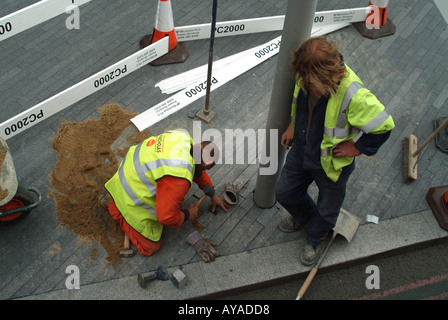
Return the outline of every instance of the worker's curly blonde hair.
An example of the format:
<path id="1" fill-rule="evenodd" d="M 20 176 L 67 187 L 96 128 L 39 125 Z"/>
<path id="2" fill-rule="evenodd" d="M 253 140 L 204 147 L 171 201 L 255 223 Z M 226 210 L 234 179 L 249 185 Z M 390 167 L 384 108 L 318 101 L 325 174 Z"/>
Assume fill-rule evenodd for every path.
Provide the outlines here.
<path id="1" fill-rule="evenodd" d="M 291 65 L 292 73 L 302 79 L 301 84 L 301 89 L 305 90 L 312 84 L 314 88 L 323 94 L 328 94 L 333 95 L 337 92 L 338 84 L 347 72 L 335 42 L 328 40 L 325 36 L 321 36 L 307 39 L 293 52 Z"/>

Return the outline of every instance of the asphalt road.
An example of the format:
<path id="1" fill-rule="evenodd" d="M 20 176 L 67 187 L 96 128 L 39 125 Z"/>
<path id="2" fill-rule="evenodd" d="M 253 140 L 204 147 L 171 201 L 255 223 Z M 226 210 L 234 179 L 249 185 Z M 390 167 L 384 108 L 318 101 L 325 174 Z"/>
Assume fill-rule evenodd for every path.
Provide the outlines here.
<path id="1" fill-rule="evenodd" d="M 376 257 L 347 266 L 331 270 L 320 269 L 305 294 L 302 300 L 377 300 L 381 299 L 404 300 L 419 300 L 423 299 L 442 300 L 448 300 L 448 240 L 434 244 L 428 244 L 424 247 L 409 249 L 403 252 L 390 254 L 384 256 Z M 270 285 L 266 287 L 237 294 L 233 294 L 221 298 L 228 300 L 294 300 L 305 279 L 306 275 L 297 279 L 288 279 L 283 283 Z"/>

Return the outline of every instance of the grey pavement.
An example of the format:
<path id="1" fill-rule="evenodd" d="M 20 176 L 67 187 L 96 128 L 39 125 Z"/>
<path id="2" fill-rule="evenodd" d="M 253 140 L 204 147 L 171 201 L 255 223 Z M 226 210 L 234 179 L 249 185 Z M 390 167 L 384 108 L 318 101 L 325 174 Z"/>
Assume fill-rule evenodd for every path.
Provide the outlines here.
<path id="1" fill-rule="evenodd" d="M 216 165 L 210 173 L 218 192 L 222 194 L 225 182 L 235 182 L 241 187 L 239 202 L 226 213 L 204 213 L 199 220 L 206 227 L 202 233 L 216 241 L 220 256 L 212 263 L 203 263 L 183 240 L 194 230 L 192 226 L 164 230 L 161 250 L 149 258 L 137 255 L 114 267 L 108 262 L 104 248 L 94 241 L 80 237 L 59 223 L 48 175 L 53 171 L 56 158 L 51 146 L 51 138 L 55 136 L 62 121 L 80 122 L 98 118 L 97 107 L 114 101 L 124 108 L 140 113 L 168 98 L 153 86 L 165 78 L 207 63 L 208 57 L 208 40 L 186 41 L 190 57 L 181 64 L 156 67 L 146 66 L 91 95 L 48 119 L 8 140 L 20 184 L 36 187 L 42 192 L 43 201 L 27 218 L 14 225 L 0 228 L 0 299 L 185 299 L 215 297 L 228 290 L 247 289 L 255 285 L 307 274 L 309 269 L 300 264 L 298 257 L 304 242 L 304 233 L 284 234 L 276 228 L 284 213 L 279 203 L 270 208 L 259 208 L 252 199 L 257 177 L 258 163 Z M 403 138 L 412 133 L 422 141 L 432 134 L 434 119 L 448 116 L 448 31 L 446 22 L 432 1 L 396 1 L 390 2 L 389 17 L 397 27 L 394 35 L 374 40 L 362 37 L 353 25 L 327 35 L 339 43 L 340 50 L 349 65 L 392 114 L 396 125 L 389 140 L 375 157 L 357 157 L 357 167 L 349 182 L 343 208 L 359 217 L 362 223 L 351 243 L 338 236 L 323 263 L 324 267 L 356 262 L 360 259 L 447 238 L 448 233 L 439 226 L 425 198 L 430 187 L 448 185 L 448 157 L 431 142 L 419 156 L 418 179 L 409 185 L 403 182 Z M 81 29 L 66 30 L 64 14 L 4 41 L 0 42 L 0 123 L 10 118 L 137 51 L 140 39 L 152 31 L 158 1 L 139 0 L 123 1 L 95 0 L 81 7 Z M 210 124 L 201 123 L 201 129 L 216 128 L 224 134 L 225 129 L 259 129 L 265 126 L 277 56 L 245 73 L 212 93 L 211 105 L 218 115 Z M 223 1 L 218 5 L 218 21 L 233 20 L 285 14 L 287 1 Z M 280 32 L 263 33 L 215 39 L 214 59 L 219 59 L 266 42 L 278 36 Z M 176 27 L 210 22 L 211 2 L 172 1 Z M 180 268 L 188 276 L 184 286 L 178 289 L 171 282 L 154 281 L 145 290 L 137 284 L 137 274 L 153 272 L 162 263 L 172 272 Z M 181 127 L 192 130 L 193 122 L 188 113 L 203 108 L 204 98 L 194 103 L 152 126 L 150 130 L 154 134 Z M 318 11 L 362 7 L 369 1 L 322 1 L 318 2 Z M 81 288 L 68 290 L 65 285 L 68 275 L 65 271 L 69 265 L 79 266 Z M 0 8 L 1 17 L 38 1 L 6 0 Z M 193 188 L 185 200 L 190 204 L 202 195 L 198 188 Z M 379 224 L 367 222 L 367 215 L 378 216 Z M 313 185 L 309 193 L 316 198 L 317 190 Z"/>

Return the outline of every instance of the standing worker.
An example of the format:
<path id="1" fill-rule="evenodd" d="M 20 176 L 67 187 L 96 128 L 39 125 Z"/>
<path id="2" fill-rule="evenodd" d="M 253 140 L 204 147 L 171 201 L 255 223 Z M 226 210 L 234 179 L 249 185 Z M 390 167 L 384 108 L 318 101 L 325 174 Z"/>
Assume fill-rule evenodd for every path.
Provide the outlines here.
<path id="1" fill-rule="evenodd" d="M 323 36 L 305 40 L 293 53 L 291 68 L 296 78 L 295 88 L 292 101 L 291 122 L 281 138 L 281 143 L 287 150 L 292 146 L 287 156 L 276 190 L 276 199 L 291 215 L 279 222 L 279 228 L 284 232 L 294 232 L 305 226 L 307 242 L 300 254 L 301 263 L 308 266 L 314 264 L 322 248 L 322 242 L 327 236 L 329 231 L 334 227 L 345 196 L 347 181 L 355 166 L 354 157 L 364 154 L 369 156 L 374 155 L 388 138 L 395 125 L 391 116 L 387 114 L 384 107 L 368 89 L 364 88 L 360 79 L 345 63 L 334 42 Z M 313 180 L 317 185 L 319 192 L 317 204 L 312 200 L 307 191 Z M 361 137 L 355 142 L 357 135 L 362 132 Z"/>
<path id="2" fill-rule="evenodd" d="M 115 175 L 104 185 L 109 193 L 101 200 L 101 205 L 107 208 L 112 216 L 120 225 L 122 229 L 141 254 L 149 256 L 159 250 L 163 226 L 178 228 L 186 221 L 196 219 L 198 215 L 198 209 L 194 203 L 182 210 L 182 204 L 187 193 L 192 185 L 193 180 L 211 199 L 213 212 L 218 206 L 227 212 L 228 204 L 216 194 L 212 183 L 206 171 L 214 166 L 219 155 L 218 147 L 209 141 L 195 144 L 190 136 L 186 132 L 173 130 L 145 140 L 136 146 L 132 146 L 129 150 Z M 212 247 L 206 246 L 205 250 L 212 251 L 207 255 L 212 261 L 217 253 Z"/>

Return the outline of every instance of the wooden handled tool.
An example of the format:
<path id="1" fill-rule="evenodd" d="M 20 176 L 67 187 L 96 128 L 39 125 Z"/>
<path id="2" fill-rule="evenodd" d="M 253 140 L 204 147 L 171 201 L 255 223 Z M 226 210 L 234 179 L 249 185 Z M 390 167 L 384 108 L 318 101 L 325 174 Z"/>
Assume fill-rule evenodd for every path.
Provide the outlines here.
<path id="1" fill-rule="evenodd" d="M 349 242 L 351 241 L 355 233 L 359 226 L 360 222 L 359 218 L 351 214 L 345 210 L 341 209 L 335 226 L 333 229 L 333 234 L 330 241 L 326 247 L 324 251 L 314 264 L 308 276 L 302 286 L 297 295 L 296 300 L 300 300 L 303 296 L 311 283 L 317 272 L 325 256 L 337 234 L 341 235 Z"/>
<path id="2" fill-rule="evenodd" d="M 199 206 L 203 201 L 206 197 L 208 195 L 205 194 L 197 201 L 196 206 L 196 207 L 200 207 Z"/>
<path id="3" fill-rule="evenodd" d="M 408 137 L 405 137 L 403 141 L 404 149 L 403 153 L 404 163 L 403 167 L 404 177 L 404 181 L 409 184 L 417 179 L 417 169 L 418 155 L 423 149 L 448 123 L 448 117 L 444 121 L 430 136 L 419 148 L 418 145 L 418 140 L 416 136 L 412 134 Z"/>
<path id="4" fill-rule="evenodd" d="M 192 221 L 192 223 L 195 230 L 202 231 L 204 228 L 204 226 L 196 220 Z M 195 206 L 198 207 L 203 201 L 206 197 L 206 194 L 204 194 L 197 202 Z M 199 216 L 198 217 L 199 219 Z"/>
<path id="5" fill-rule="evenodd" d="M 130 250 L 130 240 L 128 235 L 126 234 L 125 233 L 124 240 L 124 249 L 128 250 L 129 248 Z"/>
<path id="6" fill-rule="evenodd" d="M 430 136 L 412 155 L 413 157 L 417 156 L 428 143 L 448 124 L 448 117 Z"/>
<path id="7" fill-rule="evenodd" d="M 131 247 L 129 236 L 128 236 L 125 232 L 124 237 L 123 249 L 120 250 L 119 255 L 122 257 L 127 258 L 132 257 L 135 253 L 134 249 L 132 248 Z"/>

